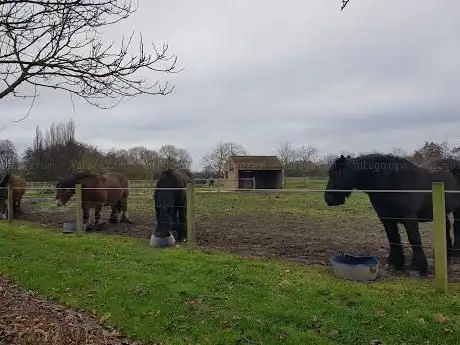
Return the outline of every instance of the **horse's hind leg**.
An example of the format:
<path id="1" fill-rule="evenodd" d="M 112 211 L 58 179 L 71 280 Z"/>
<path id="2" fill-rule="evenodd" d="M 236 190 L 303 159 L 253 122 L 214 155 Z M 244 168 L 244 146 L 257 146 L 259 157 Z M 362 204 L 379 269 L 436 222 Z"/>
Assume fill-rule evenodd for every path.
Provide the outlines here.
<path id="1" fill-rule="evenodd" d="M 453 244 L 451 248 L 451 255 L 456 257 L 460 257 L 460 208 L 459 208 L 453 211 L 453 219 L 454 217 L 453 226 L 454 237 L 453 240 Z"/>
<path id="2" fill-rule="evenodd" d="M 111 209 L 111 215 L 110 213 L 109 223 L 118 223 L 118 203 L 116 204 L 110 205 Z"/>
<path id="3" fill-rule="evenodd" d="M 447 255 L 448 259 L 452 254 L 452 249 L 453 245 L 452 238 L 450 233 L 451 227 L 451 223 L 449 219 L 448 215 L 446 215 L 446 221 L 445 219 L 446 227 L 446 239 Z"/>
<path id="4" fill-rule="evenodd" d="M 120 222 L 129 223 L 127 224 L 132 224 L 132 222 L 129 217 L 128 215 L 127 206 L 127 197 L 123 197 L 121 201 L 120 202 L 122 214 Z"/>
<path id="5" fill-rule="evenodd" d="M 88 225 L 89 215 L 89 208 L 84 202 L 82 206 L 83 216 L 83 222 L 84 226 L 86 223 L 86 231 L 90 231 L 91 229 L 91 227 L 89 223 Z"/>
<path id="6" fill-rule="evenodd" d="M 405 259 L 404 254 L 402 248 L 401 240 L 397 223 L 395 220 L 390 219 L 386 219 L 380 218 L 381 222 L 385 229 L 389 243 L 390 249 L 390 254 L 388 258 L 388 264 L 392 266 L 397 270 L 401 270 L 405 263 Z"/>
<path id="7" fill-rule="evenodd" d="M 101 217 L 101 213 L 103 205 L 104 204 L 100 204 L 95 207 L 95 216 L 94 229 L 96 230 L 100 230 L 102 229 L 102 225 L 100 221 Z"/>
<path id="8" fill-rule="evenodd" d="M 186 199 L 184 198 L 180 198 L 180 201 L 176 207 L 175 215 L 176 214 L 177 214 L 178 224 L 178 241 L 185 241 L 187 238 L 187 208 Z"/>
<path id="9" fill-rule="evenodd" d="M 419 230 L 419 224 L 417 219 L 414 219 L 417 217 L 409 217 L 404 220 L 404 224 L 408 237 L 409 241 L 411 245 L 413 254 L 412 257 L 411 267 L 416 270 L 422 275 L 428 275 L 428 265 L 426 257 L 423 249 L 422 244 L 421 238 Z"/>

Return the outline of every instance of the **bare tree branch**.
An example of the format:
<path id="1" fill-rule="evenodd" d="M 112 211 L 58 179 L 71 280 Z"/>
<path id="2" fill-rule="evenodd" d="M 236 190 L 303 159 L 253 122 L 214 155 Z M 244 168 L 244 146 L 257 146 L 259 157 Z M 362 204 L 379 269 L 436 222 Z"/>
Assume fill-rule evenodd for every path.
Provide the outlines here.
<path id="1" fill-rule="evenodd" d="M 49 88 L 63 90 L 80 97 L 98 108 L 105 109 L 114 107 L 125 98 L 133 97 L 141 94 L 156 95 L 168 95 L 175 89 L 166 82 L 162 84 L 158 81 L 149 84 L 140 74 L 149 72 L 179 73 L 176 69 L 177 56 L 168 56 L 168 44 L 158 46 L 152 43 L 152 54 L 146 54 L 141 34 L 139 37 L 138 54 L 131 54 L 134 32 L 126 38 L 122 37 L 118 50 L 113 42 L 104 45 L 103 29 L 127 18 L 138 9 L 131 0 L 2 0 L 0 3 L 0 99 L 10 94 L 22 98 L 17 89 L 20 85 Z M 113 100 L 113 105 L 102 104 L 107 100 Z"/>
<path id="2" fill-rule="evenodd" d="M 211 152 L 207 153 L 202 157 L 203 165 L 205 167 L 216 174 L 220 177 L 222 177 L 224 168 L 226 162 L 230 156 L 247 155 L 247 151 L 240 144 L 233 142 L 220 142 L 215 146 Z"/>
<path id="3" fill-rule="evenodd" d="M 348 4 L 350 0 L 342 0 L 342 1 L 341 11 L 345 10 L 344 9 Z"/>

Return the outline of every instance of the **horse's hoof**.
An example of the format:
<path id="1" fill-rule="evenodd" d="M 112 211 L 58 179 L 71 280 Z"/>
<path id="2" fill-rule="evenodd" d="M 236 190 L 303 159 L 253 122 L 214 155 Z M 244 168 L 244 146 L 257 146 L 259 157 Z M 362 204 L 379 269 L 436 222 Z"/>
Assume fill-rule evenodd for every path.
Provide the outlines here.
<path id="1" fill-rule="evenodd" d="M 453 248 L 449 250 L 449 256 L 456 257 L 460 257 L 460 248 Z"/>

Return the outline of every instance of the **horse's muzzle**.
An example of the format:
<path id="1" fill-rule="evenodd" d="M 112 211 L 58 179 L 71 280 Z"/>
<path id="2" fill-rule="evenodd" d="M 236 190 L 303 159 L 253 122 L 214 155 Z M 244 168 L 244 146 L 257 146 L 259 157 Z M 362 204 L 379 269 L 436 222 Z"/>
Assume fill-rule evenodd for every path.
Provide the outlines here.
<path id="1" fill-rule="evenodd" d="M 337 206 L 342 205 L 345 203 L 345 199 L 347 198 L 338 197 L 338 195 L 335 195 L 331 193 L 325 193 L 324 198 L 325 201 L 328 206 Z"/>
<path id="2" fill-rule="evenodd" d="M 61 200 L 56 200 L 56 205 L 59 207 L 66 205 L 64 204 L 66 203 Z"/>

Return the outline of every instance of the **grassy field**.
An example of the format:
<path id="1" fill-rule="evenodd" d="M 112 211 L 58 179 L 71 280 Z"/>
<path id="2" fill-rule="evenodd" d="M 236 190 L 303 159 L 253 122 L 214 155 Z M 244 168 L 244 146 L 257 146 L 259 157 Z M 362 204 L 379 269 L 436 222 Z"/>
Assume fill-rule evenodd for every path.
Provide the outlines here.
<path id="1" fill-rule="evenodd" d="M 85 237 L 65 236 L 57 230 L 19 222 L 15 225 L 0 224 L 0 274 L 5 274 L 23 286 L 70 306 L 93 310 L 98 316 L 110 315 L 106 323 L 117 326 L 123 333 L 149 344 L 357 344 L 457 344 L 460 337 L 459 295 L 444 296 L 433 293 L 431 280 L 393 278 L 369 284 L 348 282 L 331 277 L 328 269 L 310 268 L 300 264 L 252 260 L 225 254 L 209 254 L 181 249 L 153 250 L 142 240 L 88 233 Z"/>

